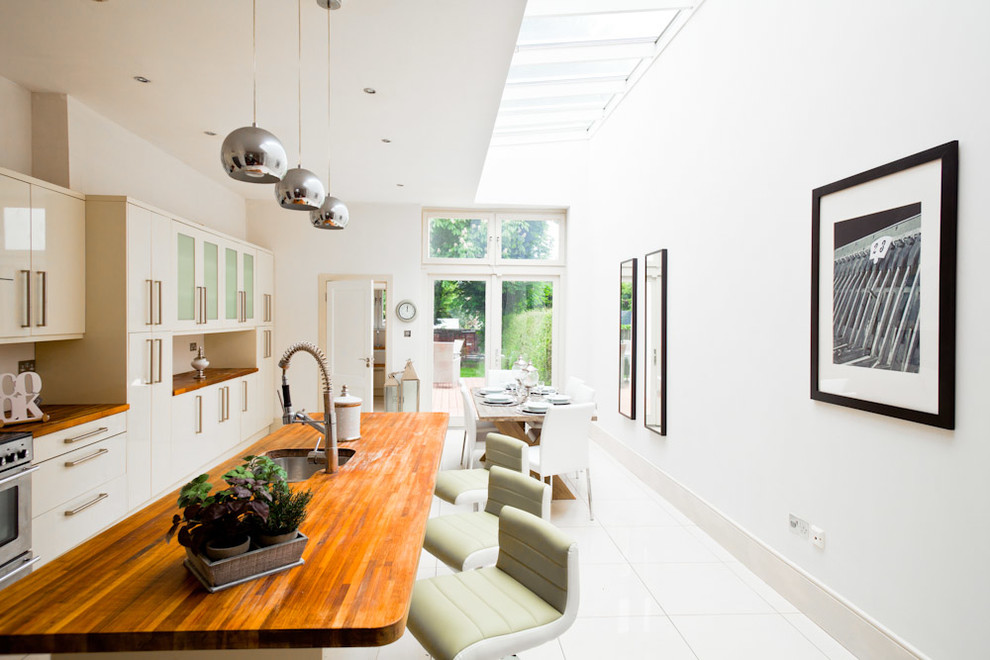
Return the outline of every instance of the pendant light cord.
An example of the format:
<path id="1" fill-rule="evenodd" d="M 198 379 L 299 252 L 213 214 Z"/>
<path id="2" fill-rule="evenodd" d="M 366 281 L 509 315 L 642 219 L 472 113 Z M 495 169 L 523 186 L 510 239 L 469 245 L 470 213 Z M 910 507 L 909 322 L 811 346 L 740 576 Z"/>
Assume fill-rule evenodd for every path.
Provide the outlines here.
<path id="1" fill-rule="evenodd" d="M 330 138 L 330 12 L 330 8 L 327 6 L 327 195 L 330 195 L 330 154 L 333 150 Z"/>
<path id="2" fill-rule="evenodd" d="M 257 69 L 256 46 L 256 0 L 252 0 L 252 42 L 253 64 L 253 115 L 252 126 L 257 128 Z"/>
<path id="3" fill-rule="evenodd" d="M 301 169 L 302 142 L 301 97 L 301 14 L 302 0 L 298 0 L 298 60 L 297 64 L 298 70 L 298 122 L 299 144 L 299 166 Z"/>
<path id="4" fill-rule="evenodd" d="M 331 140 L 331 57 L 331 11 L 328 6 L 327 13 L 327 47 L 328 53 L 327 60 L 328 64 L 327 71 L 327 127 L 328 135 L 327 140 L 328 146 L 327 163 L 328 161 L 327 195 L 330 195 L 331 190 L 330 181 L 330 174 L 331 166 L 330 162 L 332 149 Z"/>

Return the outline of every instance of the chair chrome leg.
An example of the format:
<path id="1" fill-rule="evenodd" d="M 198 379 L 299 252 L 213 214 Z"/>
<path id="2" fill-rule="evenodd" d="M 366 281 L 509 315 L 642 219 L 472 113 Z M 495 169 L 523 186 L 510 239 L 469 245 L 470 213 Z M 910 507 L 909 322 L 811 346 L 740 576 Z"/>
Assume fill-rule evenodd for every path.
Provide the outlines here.
<path id="1" fill-rule="evenodd" d="M 589 514 L 590 520 L 594 521 L 594 516 L 592 506 L 592 491 L 590 475 L 590 467 L 586 467 L 585 471 L 587 483 L 588 496 Z"/>
<path id="2" fill-rule="evenodd" d="M 465 428 L 464 435 L 462 445 L 462 450 L 460 460 L 460 466 L 463 468 L 465 465 L 465 454 L 467 446 L 468 440 L 468 432 Z"/>

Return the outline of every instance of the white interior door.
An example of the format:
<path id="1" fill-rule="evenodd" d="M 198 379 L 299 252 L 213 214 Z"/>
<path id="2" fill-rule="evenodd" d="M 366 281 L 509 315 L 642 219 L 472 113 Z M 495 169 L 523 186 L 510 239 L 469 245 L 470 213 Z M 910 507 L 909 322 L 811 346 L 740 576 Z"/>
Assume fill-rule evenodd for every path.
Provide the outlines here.
<path id="1" fill-rule="evenodd" d="M 343 385 L 347 385 L 349 393 L 362 399 L 362 412 L 373 412 L 373 373 L 374 355 L 373 348 L 374 326 L 374 280 L 356 280 L 328 281 L 326 290 L 327 334 L 325 344 L 336 397 Z"/>

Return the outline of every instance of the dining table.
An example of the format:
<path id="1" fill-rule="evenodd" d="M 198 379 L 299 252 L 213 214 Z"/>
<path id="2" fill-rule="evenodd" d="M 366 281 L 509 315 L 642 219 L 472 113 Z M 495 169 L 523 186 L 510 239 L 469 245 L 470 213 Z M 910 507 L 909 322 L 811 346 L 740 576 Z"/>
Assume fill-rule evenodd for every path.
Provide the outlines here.
<path id="1" fill-rule="evenodd" d="M 538 394 L 521 395 L 516 390 L 508 389 L 503 392 L 513 400 L 509 403 L 501 404 L 486 403 L 485 387 L 476 387 L 471 389 L 471 402 L 474 407 L 474 412 L 479 422 L 487 422 L 493 424 L 502 434 L 519 439 L 531 445 L 538 445 L 541 428 L 545 413 L 527 411 L 525 404 L 526 400 L 547 401 L 545 394 L 556 393 L 553 389 L 537 390 Z M 552 478 L 553 499 L 575 499 L 575 497 L 558 476 Z M 591 420 L 596 420 L 598 416 L 593 416 Z M 469 410 L 464 414 L 470 414 Z"/>

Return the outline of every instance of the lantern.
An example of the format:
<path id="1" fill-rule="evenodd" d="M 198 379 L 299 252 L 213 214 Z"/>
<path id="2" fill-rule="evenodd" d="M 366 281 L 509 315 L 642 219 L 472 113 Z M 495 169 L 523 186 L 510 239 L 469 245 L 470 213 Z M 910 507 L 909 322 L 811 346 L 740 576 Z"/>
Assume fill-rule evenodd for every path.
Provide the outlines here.
<path id="1" fill-rule="evenodd" d="M 413 367 L 411 359 L 408 359 L 405 368 L 402 373 L 401 380 L 401 408 L 402 412 L 419 412 L 420 406 L 419 402 L 420 396 L 420 381 Z"/>
<path id="2" fill-rule="evenodd" d="M 411 358 L 406 363 L 405 369 L 401 372 L 390 372 L 384 384 L 385 412 L 419 412 L 420 386 L 420 381 L 413 367 Z"/>
<path id="3" fill-rule="evenodd" d="M 385 412 L 400 412 L 400 386 L 396 376 L 400 376 L 402 372 L 390 372 L 384 384 L 384 394 Z"/>

